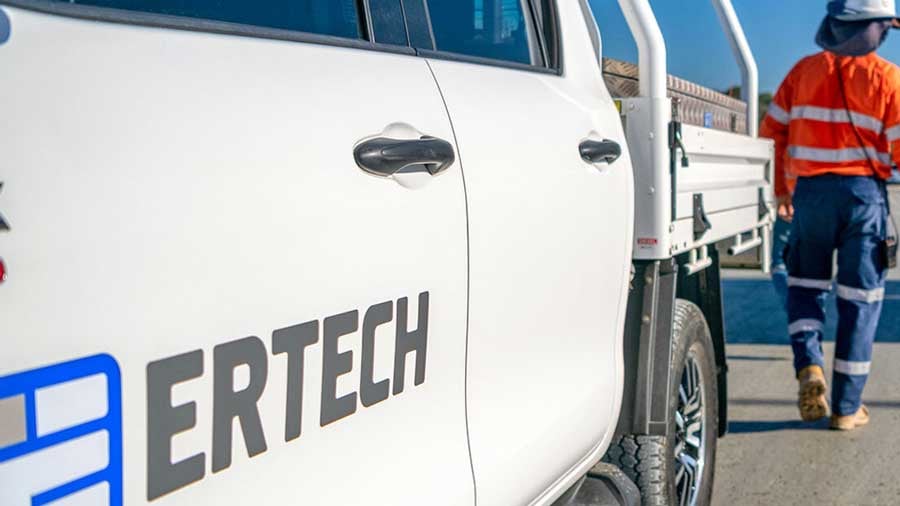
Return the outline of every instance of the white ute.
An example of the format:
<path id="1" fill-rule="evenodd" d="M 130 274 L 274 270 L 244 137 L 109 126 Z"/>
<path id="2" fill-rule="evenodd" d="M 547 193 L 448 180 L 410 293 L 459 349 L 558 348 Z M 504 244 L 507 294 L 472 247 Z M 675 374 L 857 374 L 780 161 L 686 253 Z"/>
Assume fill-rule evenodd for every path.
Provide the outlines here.
<path id="1" fill-rule="evenodd" d="M 195 0 L 0 0 L 0 398 L 0 505 L 136 505 L 390 505 L 709 504 L 717 440 L 726 427 L 725 341 L 719 278 L 719 250 L 736 254 L 765 244 L 770 226 L 772 144 L 756 138 L 756 67 L 729 0 L 713 0 L 744 73 L 745 103 L 667 76 L 665 43 L 648 0 L 619 0 L 641 54 L 638 68 L 602 59 L 601 37 L 586 0 Z"/>

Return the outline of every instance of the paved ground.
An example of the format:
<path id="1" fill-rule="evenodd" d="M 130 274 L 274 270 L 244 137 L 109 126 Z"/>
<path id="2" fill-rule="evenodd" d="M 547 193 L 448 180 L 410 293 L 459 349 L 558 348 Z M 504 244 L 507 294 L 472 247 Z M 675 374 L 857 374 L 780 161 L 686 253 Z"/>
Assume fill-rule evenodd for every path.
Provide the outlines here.
<path id="1" fill-rule="evenodd" d="M 716 485 L 713 504 L 734 506 L 753 505 L 834 505 L 849 506 L 878 505 L 891 506 L 900 504 L 900 456 L 897 445 L 900 438 L 900 347 L 898 343 L 876 344 L 876 361 L 864 399 L 873 411 L 870 426 L 853 433 L 838 433 L 827 430 L 827 423 L 806 424 L 799 421 L 795 404 L 795 383 L 792 377 L 790 350 L 785 346 L 763 345 L 738 345 L 731 348 L 730 401 L 731 417 L 730 434 L 720 441 Z"/>
<path id="2" fill-rule="evenodd" d="M 893 271 L 875 349 L 873 371 L 864 397 L 873 414 L 871 425 L 854 433 L 836 433 L 827 430 L 827 423 L 805 424 L 799 421 L 795 405 L 796 384 L 792 376 L 791 355 L 785 334 L 786 319 L 767 280 L 755 275 L 728 272 L 724 283 L 730 366 L 730 434 L 720 441 L 714 504 L 731 506 L 807 504 L 811 506 L 900 505 L 900 272 Z M 893 208 L 900 211 L 900 191 L 894 191 Z M 833 337 L 835 314 L 832 300 L 829 334 Z M 826 353 L 832 357 L 833 343 L 826 343 Z"/>

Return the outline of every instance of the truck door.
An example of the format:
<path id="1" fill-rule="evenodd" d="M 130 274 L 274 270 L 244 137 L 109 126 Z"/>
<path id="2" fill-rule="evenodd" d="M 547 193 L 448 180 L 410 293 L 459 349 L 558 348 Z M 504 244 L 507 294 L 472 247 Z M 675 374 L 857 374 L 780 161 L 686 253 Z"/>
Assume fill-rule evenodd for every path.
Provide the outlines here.
<path id="1" fill-rule="evenodd" d="M 0 289 L 0 505 L 41 504 L 65 498 L 73 504 L 472 504 L 473 488 L 465 428 L 466 232 L 464 188 L 446 110 L 426 61 L 409 50 L 399 2 L 365 2 L 379 12 L 356 10 L 363 2 L 322 0 L 248 2 L 95 0 L 57 3 L 19 1 L 0 7 L 0 108 L 0 212 L 10 229 L 0 232 L 0 251 L 6 275 Z"/>
<path id="2" fill-rule="evenodd" d="M 528 504 L 581 462 L 599 459 L 598 445 L 614 430 L 620 395 L 620 348 L 630 260 L 632 182 L 627 154 L 611 165 L 586 163 L 580 155 L 580 146 L 614 151 L 615 142 L 625 149 L 620 119 L 604 87 L 589 34 L 577 2 L 560 2 L 558 14 L 550 2 L 533 2 L 542 19 L 532 20 L 528 2 L 493 0 L 427 0 L 436 48 L 427 54 L 454 125 L 467 186 L 470 242 L 470 319 L 468 349 L 468 421 L 478 504 Z M 562 40 L 555 38 L 555 15 L 564 29 Z"/>

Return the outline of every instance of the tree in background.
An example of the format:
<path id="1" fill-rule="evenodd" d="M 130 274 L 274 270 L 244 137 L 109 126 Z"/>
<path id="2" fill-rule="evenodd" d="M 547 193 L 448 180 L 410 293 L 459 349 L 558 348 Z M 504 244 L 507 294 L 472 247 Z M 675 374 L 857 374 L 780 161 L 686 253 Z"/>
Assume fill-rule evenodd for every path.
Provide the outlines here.
<path id="1" fill-rule="evenodd" d="M 773 99 L 773 94 L 769 92 L 764 92 L 759 95 L 759 115 L 758 120 L 760 124 L 767 114 L 768 108 Z M 730 97 L 738 99 L 741 99 L 741 86 L 734 86 L 723 92 Z"/>

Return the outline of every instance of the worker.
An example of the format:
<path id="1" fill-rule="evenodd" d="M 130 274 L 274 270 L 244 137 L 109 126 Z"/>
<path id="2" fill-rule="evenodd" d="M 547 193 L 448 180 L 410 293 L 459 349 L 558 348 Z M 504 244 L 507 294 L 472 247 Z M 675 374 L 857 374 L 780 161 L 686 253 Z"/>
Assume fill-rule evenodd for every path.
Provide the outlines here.
<path id="1" fill-rule="evenodd" d="M 887 255 L 883 254 L 889 218 L 885 180 L 891 176 L 892 161 L 900 161 L 900 150 L 891 147 L 900 137 L 900 68 L 874 54 L 892 28 L 900 27 L 893 0 L 838 0 L 827 3 L 827 13 L 815 40 L 824 51 L 803 59 L 792 69 L 773 99 L 762 127 L 762 135 L 775 140 L 776 156 L 775 187 L 780 218 L 792 222 L 787 257 L 788 281 L 787 309 L 795 369 L 799 383 L 798 406 L 802 420 L 810 421 L 831 416 L 830 428 L 847 431 L 868 424 L 870 414 L 861 398 L 871 367 L 873 341 L 883 304 Z M 833 287 L 834 250 L 837 254 L 837 304 L 839 313 L 830 411 L 829 408 L 822 347 L 826 297 Z"/>

